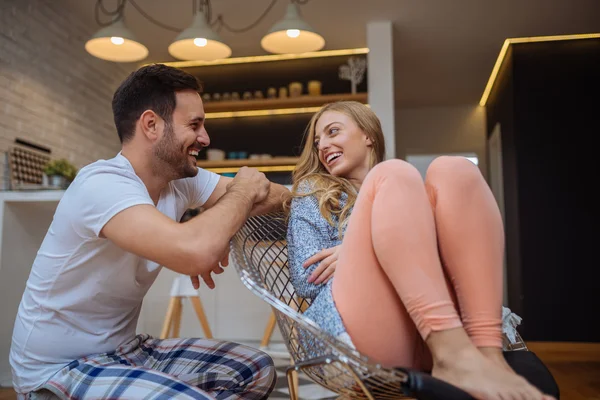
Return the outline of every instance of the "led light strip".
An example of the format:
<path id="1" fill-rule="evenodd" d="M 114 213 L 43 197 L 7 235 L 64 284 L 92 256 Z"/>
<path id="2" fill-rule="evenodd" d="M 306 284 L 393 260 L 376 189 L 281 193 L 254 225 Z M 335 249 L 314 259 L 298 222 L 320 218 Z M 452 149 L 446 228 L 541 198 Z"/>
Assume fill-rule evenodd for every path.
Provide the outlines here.
<path id="1" fill-rule="evenodd" d="M 480 106 L 485 106 L 488 100 L 507 52 L 510 45 L 514 44 L 539 42 L 571 40 L 600 38 L 600 33 L 598 34 L 582 34 L 568 35 L 546 36 L 534 37 L 510 38 L 505 40 L 490 76 L 480 101 Z"/>
<path id="2" fill-rule="evenodd" d="M 256 56 L 229 58 L 211 61 L 183 61 L 167 62 L 159 63 L 178 68 L 224 65 L 264 62 L 279 61 L 302 59 L 328 57 L 363 54 L 367 54 L 370 50 L 367 48 L 355 48 L 351 49 L 347 49 L 320 51 L 295 54 L 283 54 Z"/>
<path id="3" fill-rule="evenodd" d="M 254 110 L 233 111 L 221 112 L 206 113 L 205 117 L 208 119 L 237 118 L 240 117 L 252 117 L 261 116 L 280 115 L 295 114 L 312 113 L 316 112 L 322 107 L 303 107 L 299 108 L 288 108 L 276 109 Z"/>
<path id="4" fill-rule="evenodd" d="M 322 106 L 318 106 L 314 107 L 309 107 L 289 108 L 275 109 L 253 110 L 220 112 L 206 113 L 205 116 L 206 119 L 219 119 L 228 118 L 251 117 L 281 115 L 314 113 L 320 110 Z M 364 105 L 370 107 L 369 103 Z"/>

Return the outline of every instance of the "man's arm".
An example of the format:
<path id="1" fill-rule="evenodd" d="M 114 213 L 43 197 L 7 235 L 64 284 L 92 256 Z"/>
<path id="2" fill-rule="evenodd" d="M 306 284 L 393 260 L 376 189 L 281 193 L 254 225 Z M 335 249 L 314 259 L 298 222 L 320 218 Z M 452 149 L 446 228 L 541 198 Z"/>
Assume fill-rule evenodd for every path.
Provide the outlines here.
<path id="1" fill-rule="evenodd" d="M 270 181 L 269 192 L 266 198 L 262 201 L 254 204 L 250 213 L 250 216 L 266 214 L 270 212 L 281 211 L 283 208 L 283 204 L 291 195 L 291 193 L 285 186 L 271 182 Z M 226 194 L 228 185 L 234 180 L 230 177 L 221 176 L 213 192 L 203 207 L 204 208 L 208 209 L 215 205 L 222 196 Z"/>
<path id="2" fill-rule="evenodd" d="M 248 217 L 254 203 L 264 201 L 270 184 L 263 174 L 248 169 L 231 182 L 230 187 L 217 204 L 186 223 L 177 223 L 164 215 L 150 205 L 138 205 L 123 210 L 110 219 L 103 227 L 101 234 L 125 250 L 158 263 L 179 273 L 190 275 L 199 275 L 209 271 L 220 262 L 228 248 L 229 240 L 241 227 Z"/>

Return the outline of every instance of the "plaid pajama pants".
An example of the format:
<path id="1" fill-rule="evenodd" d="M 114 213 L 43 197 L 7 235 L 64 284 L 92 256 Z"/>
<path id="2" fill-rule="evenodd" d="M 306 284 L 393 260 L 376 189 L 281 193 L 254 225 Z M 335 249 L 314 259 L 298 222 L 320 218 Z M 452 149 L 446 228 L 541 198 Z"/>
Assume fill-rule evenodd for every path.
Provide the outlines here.
<path id="1" fill-rule="evenodd" d="M 83 358 L 70 363 L 46 382 L 40 390 L 25 396 L 28 400 L 48 398 L 49 392 L 61 399 L 231 399 L 244 399 L 251 400 L 266 399 L 275 386 L 276 374 L 272 359 L 263 352 L 235 343 L 204 339 L 174 339 L 158 340 L 146 335 L 138 335 L 135 339 L 117 349 L 116 351 Z"/>

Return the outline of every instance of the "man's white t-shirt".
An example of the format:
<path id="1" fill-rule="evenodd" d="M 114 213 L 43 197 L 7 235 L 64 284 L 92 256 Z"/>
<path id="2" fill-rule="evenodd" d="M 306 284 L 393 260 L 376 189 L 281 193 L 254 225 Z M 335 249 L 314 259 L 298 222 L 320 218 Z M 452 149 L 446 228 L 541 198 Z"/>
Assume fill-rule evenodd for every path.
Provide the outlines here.
<path id="1" fill-rule="evenodd" d="M 136 174 L 128 160 L 119 153 L 115 158 L 95 162 L 83 168 L 66 191 L 57 208 L 52 222 L 35 259 L 19 308 L 14 327 L 10 357 L 14 388 L 19 393 L 27 393 L 36 389 L 70 362 L 85 356 L 111 351 L 134 338 L 143 298 L 159 273 L 160 265 L 125 251 L 99 235 L 105 224 L 118 213 L 130 207 L 143 204 L 154 205 L 144 184 Z M 172 181 L 162 193 L 156 209 L 178 222 L 186 209 L 203 205 L 214 191 L 220 175 L 200 169 L 196 177 Z"/>

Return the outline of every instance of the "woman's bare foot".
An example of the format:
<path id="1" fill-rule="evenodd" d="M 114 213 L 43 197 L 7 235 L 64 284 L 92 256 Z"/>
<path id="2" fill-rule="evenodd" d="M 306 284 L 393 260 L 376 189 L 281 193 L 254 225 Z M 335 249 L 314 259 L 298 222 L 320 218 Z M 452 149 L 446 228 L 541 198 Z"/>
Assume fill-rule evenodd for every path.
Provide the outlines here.
<path id="1" fill-rule="evenodd" d="M 502 350 L 500 348 L 488 347 L 478 347 L 479 351 L 487 358 L 502 368 L 506 370 L 511 373 L 514 373 L 514 371 L 506 361 L 503 354 Z"/>
<path id="2" fill-rule="evenodd" d="M 510 400 L 514 399 L 541 400 L 549 400 L 553 398 L 544 395 L 524 379 L 513 372 L 486 357 L 473 345 L 462 327 L 449 330 L 431 333 L 427 341 L 434 359 L 432 374 L 435 378 L 441 379 L 458 387 L 480 400 Z"/>

